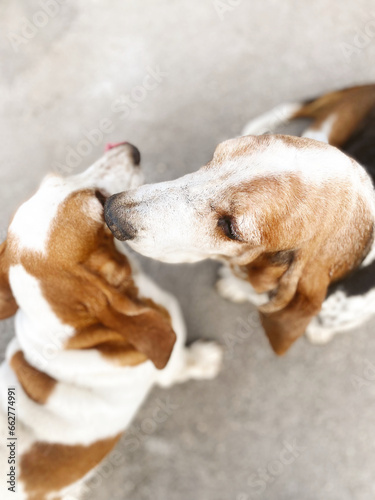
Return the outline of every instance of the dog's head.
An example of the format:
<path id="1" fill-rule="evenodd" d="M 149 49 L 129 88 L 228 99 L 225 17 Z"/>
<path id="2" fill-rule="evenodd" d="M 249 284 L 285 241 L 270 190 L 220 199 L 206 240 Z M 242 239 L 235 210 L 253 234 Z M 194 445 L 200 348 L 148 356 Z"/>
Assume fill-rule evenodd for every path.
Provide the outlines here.
<path id="1" fill-rule="evenodd" d="M 116 249 L 114 239 L 104 222 L 104 201 L 120 187 L 126 189 L 138 187 L 143 180 L 139 165 L 139 151 L 133 146 L 126 143 L 112 148 L 97 162 L 83 173 L 65 178 L 55 175 L 48 176 L 35 194 L 17 210 L 9 227 L 7 240 L 0 246 L 0 318 L 14 314 L 18 305 L 31 320 L 42 328 L 45 323 L 51 330 L 58 325 L 67 325 L 69 333 L 66 338 L 68 348 L 97 348 L 107 355 L 111 355 L 115 352 L 125 354 L 134 347 L 160 369 L 166 364 L 176 339 L 167 313 L 147 300 L 140 298 L 132 280 L 131 271 L 127 258 Z"/>
<path id="2" fill-rule="evenodd" d="M 257 290 L 271 292 L 272 297 L 267 305 L 263 307 L 264 325 L 276 351 L 283 352 L 290 343 L 284 337 L 293 338 L 301 334 L 309 320 L 318 310 L 324 298 L 329 282 L 342 276 L 359 263 L 369 249 L 374 223 L 374 196 L 370 179 L 358 164 L 335 148 L 313 140 L 284 136 L 249 136 L 226 141 L 218 146 L 212 160 L 198 171 L 174 181 L 145 186 L 113 196 L 108 200 L 105 209 L 106 221 L 114 234 L 142 254 L 167 262 L 195 262 L 209 257 L 228 261 L 233 268 L 251 281 Z M 282 342 L 278 340 L 281 322 L 285 326 Z"/>

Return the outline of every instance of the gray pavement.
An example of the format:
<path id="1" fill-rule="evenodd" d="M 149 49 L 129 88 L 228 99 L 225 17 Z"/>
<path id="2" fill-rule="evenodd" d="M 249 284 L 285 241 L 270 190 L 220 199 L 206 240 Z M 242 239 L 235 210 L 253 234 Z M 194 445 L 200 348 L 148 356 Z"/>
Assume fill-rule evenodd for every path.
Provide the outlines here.
<path id="1" fill-rule="evenodd" d="M 53 169 L 78 171 L 100 156 L 106 142 L 127 140 L 138 146 L 143 156 L 143 167 L 149 182 L 171 179 L 195 170 L 209 160 L 216 144 L 237 134 L 247 120 L 281 102 L 309 98 L 331 89 L 375 81 L 375 5 L 372 0 L 340 1 L 212 0 L 74 1 L 2 0 L 0 7 L 0 182 L 0 229 L 3 237 L 11 213 L 35 188 L 44 174 Z M 302 338 L 283 359 L 274 357 L 249 305 L 234 305 L 221 299 L 213 289 L 218 265 L 213 262 L 168 266 L 141 258 L 145 270 L 180 299 L 189 331 L 189 340 L 205 337 L 225 344 L 225 363 L 219 378 L 210 382 L 190 382 L 168 390 L 154 389 L 130 430 L 89 488 L 87 499 L 122 500 L 371 500 L 375 499 L 375 343 L 373 339 L 374 321 L 355 332 L 338 336 L 327 346 L 315 347 Z M 12 333 L 11 320 L 0 324 L 2 353 Z M 166 421 L 156 423 L 152 415 L 159 405 L 167 405 Z M 81 143 L 88 135 L 92 145 Z"/>

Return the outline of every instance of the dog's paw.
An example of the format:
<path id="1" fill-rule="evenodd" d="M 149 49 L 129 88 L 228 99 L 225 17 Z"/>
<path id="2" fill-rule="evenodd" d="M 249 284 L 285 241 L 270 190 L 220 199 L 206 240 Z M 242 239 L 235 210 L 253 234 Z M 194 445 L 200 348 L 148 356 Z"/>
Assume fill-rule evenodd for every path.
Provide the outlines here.
<path id="1" fill-rule="evenodd" d="M 317 345 L 322 345 L 326 344 L 331 341 L 335 334 L 334 330 L 327 328 L 323 328 L 316 325 L 312 323 L 308 327 L 305 334 L 310 343 Z"/>
<path id="2" fill-rule="evenodd" d="M 238 303 L 250 302 L 252 304 L 258 307 L 267 303 L 269 299 L 267 293 L 258 294 L 253 288 L 249 282 L 235 276 L 230 269 L 224 266 L 219 271 L 220 278 L 216 283 L 216 288 L 219 294 L 224 298 L 233 302 Z"/>
<path id="3" fill-rule="evenodd" d="M 237 283 L 234 283 L 232 279 L 220 278 L 216 283 L 216 289 L 220 296 L 225 299 L 233 302 L 240 303 L 246 302 L 248 299 L 248 295 L 241 290 L 241 288 L 237 286 Z"/>
<path id="4" fill-rule="evenodd" d="M 216 377 L 220 370 L 223 358 L 223 348 L 215 342 L 209 341 L 200 341 L 195 342 L 186 349 L 186 365 L 185 367 L 187 378 L 200 379 L 212 379 Z"/>

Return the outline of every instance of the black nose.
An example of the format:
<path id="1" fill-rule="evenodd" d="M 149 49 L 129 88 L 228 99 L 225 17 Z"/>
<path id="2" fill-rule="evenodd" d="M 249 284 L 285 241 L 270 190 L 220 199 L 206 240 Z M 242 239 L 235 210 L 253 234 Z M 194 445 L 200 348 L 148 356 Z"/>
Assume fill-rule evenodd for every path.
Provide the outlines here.
<path id="1" fill-rule="evenodd" d="M 112 195 L 106 202 L 104 208 L 104 214 L 105 220 L 109 228 L 116 238 L 122 241 L 131 240 L 136 236 L 136 230 L 126 219 L 123 215 L 123 211 L 119 202 L 119 195 Z"/>
<path id="2" fill-rule="evenodd" d="M 140 150 L 139 152 L 138 148 L 133 145 L 129 143 L 130 144 L 128 144 L 131 150 L 131 154 L 133 161 L 136 166 L 140 165 L 141 157 Z"/>
<path id="3" fill-rule="evenodd" d="M 132 159 L 135 166 L 139 166 L 140 165 L 141 157 L 140 150 L 132 144 L 126 141 L 125 142 L 117 143 L 108 143 L 106 146 L 105 150 L 108 151 L 112 149 L 117 147 L 126 145 L 129 149 L 130 155 Z"/>

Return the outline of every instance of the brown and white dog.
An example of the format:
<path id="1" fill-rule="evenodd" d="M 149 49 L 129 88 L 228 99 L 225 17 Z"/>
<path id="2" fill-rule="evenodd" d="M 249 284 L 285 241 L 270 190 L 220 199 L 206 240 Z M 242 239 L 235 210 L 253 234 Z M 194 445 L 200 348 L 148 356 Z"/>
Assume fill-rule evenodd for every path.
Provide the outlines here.
<path id="1" fill-rule="evenodd" d="M 116 242 L 104 222 L 103 209 L 104 198 L 120 189 L 136 188 L 143 179 L 139 164 L 139 151 L 126 142 L 110 149 L 104 157 L 82 174 L 65 178 L 55 175 L 48 176 L 34 195 L 18 209 L 9 227 L 7 239 L 0 247 L 0 319 L 15 315 L 16 336 L 9 345 L 0 372 L 1 415 L 0 428 L 0 466 L 3 476 L 0 491 L 0 499 L 55 500 L 79 498 L 82 481 L 111 450 L 133 418 L 154 383 L 166 386 L 192 378 L 211 378 L 217 373 L 221 358 L 221 349 L 213 343 L 197 342 L 189 349 L 185 348 L 185 327 L 177 300 L 158 287 L 130 263 L 121 245 Z M 8 387 L 16 387 L 16 494 L 11 491 L 11 483 L 6 483 L 6 474 L 10 469 L 8 441 L 7 408 Z"/>
<path id="2" fill-rule="evenodd" d="M 226 264 L 217 287 L 224 296 L 238 301 L 249 300 L 258 306 L 263 326 L 274 350 L 281 355 L 307 330 L 309 337 L 316 342 L 325 342 L 334 334 L 357 325 L 375 313 L 375 282 L 355 294 L 347 294 L 344 288 L 336 287 L 331 295 L 326 296 L 331 284 L 338 282 L 361 266 L 365 275 L 374 257 L 375 194 L 370 176 L 362 166 L 375 167 L 375 142 L 368 132 L 375 129 L 375 85 L 331 93 L 308 103 L 284 105 L 252 122 L 246 127 L 245 136 L 226 141 L 217 147 L 212 160 L 199 170 L 174 181 L 145 186 L 110 197 L 105 208 L 105 219 L 115 235 L 140 253 L 167 262 L 193 262 L 208 258 L 218 259 Z M 279 135 L 256 135 L 286 121 L 302 117 L 314 120 L 302 137 Z"/>

